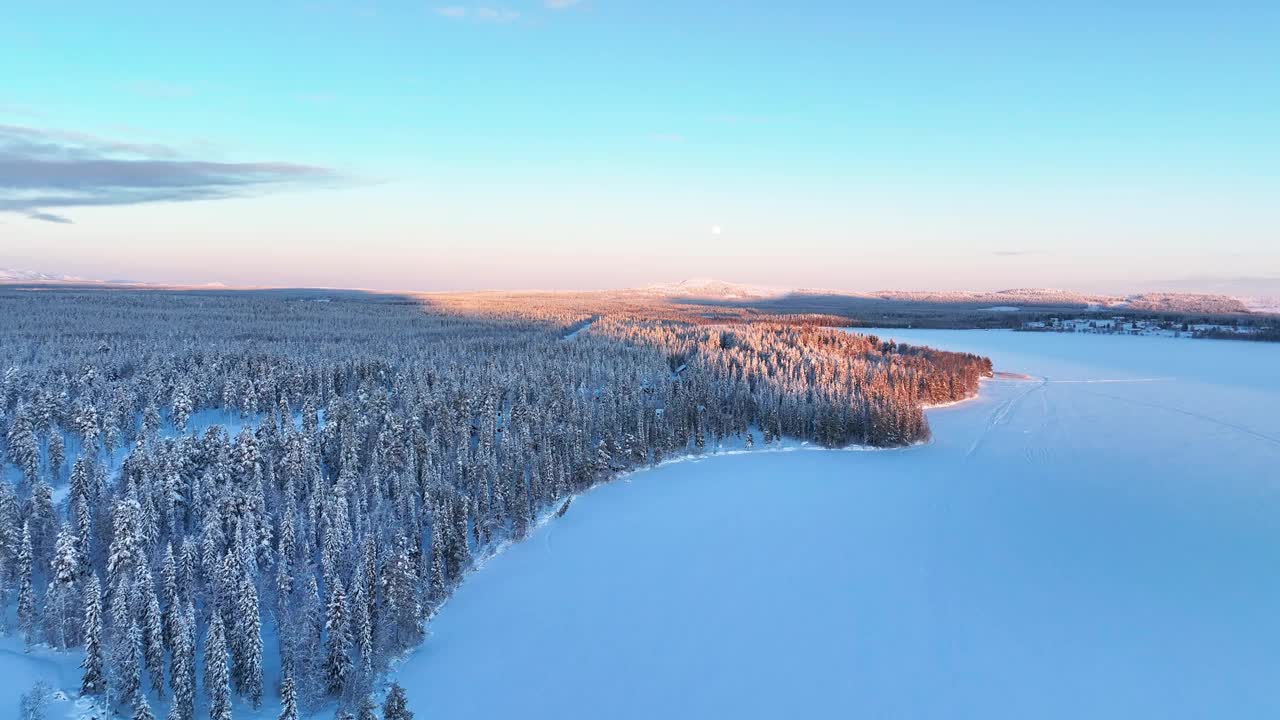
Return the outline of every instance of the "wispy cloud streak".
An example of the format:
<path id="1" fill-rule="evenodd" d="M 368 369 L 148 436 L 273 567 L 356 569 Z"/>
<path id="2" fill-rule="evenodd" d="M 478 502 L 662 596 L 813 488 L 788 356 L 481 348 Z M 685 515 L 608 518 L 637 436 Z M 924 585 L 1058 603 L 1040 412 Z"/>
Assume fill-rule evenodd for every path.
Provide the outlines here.
<path id="1" fill-rule="evenodd" d="M 498 23 L 511 23 L 521 18 L 521 13 L 511 9 L 486 6 L 479 6 L 472 8 L 456 6 L 441 6 L 433 8 L 436 14 L 449 19 L 458 20 L 472 19 L 479 22 Z"/>
<path id="2" fill-rule="evenodd" d="M 76 132 L 0 124 L 0 212 L 18 213 L 33 219 L 55 222 L 71 222 L 57 211 L 67 208 L 130 205 L 158 202 L 178 202 L 248 196 L 277 186 L 334 182 L 339 176 L 329 169 L 309 165 L 279 162 L 236 163 L 207 161 L 189 158 L 166 145 L 122 142 Z"/>

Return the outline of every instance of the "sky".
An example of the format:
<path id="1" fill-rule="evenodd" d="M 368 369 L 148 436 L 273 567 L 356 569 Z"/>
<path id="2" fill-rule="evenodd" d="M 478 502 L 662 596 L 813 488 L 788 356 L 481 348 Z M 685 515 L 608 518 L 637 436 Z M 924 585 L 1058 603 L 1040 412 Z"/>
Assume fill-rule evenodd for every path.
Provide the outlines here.
<path id="1" fill-rule="evenodd" d="M 1280 2 L 1078 1 L 1067 3 L 962 0 L 738 2 L 591 0 L 291 0 L 206 3 L 15 0 L 0 27 L 0 267 L 154 282 L 357 287 L 402 290 L 627 287 L 700 275 L 767 285 L 843 289 L 989 289 L 1046 286 L 1113 292 L 1160 289 L 1280 295 Z"/>

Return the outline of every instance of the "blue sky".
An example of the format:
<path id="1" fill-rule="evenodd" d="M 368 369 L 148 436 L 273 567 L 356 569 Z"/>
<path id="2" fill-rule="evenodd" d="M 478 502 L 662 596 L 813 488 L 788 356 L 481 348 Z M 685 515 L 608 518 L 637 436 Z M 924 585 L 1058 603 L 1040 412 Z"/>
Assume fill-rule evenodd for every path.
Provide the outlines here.
<path id="1" fill-rule="evenodd" d="M 606 287 L 707 275 L 759 283 L 857 289 L 1052 285 L 1104 290 L 1202 287 L 1280 281 L 1280 8 L 1272 2 L 1082 2 L 732 3 L 611 1 L 405 2 L 386 0 L 211 4 L 49 1 L 8 6 L 0 33 L 0 245 L 0 265 L 146 280 L 440 289 L 472 287 Z"/>

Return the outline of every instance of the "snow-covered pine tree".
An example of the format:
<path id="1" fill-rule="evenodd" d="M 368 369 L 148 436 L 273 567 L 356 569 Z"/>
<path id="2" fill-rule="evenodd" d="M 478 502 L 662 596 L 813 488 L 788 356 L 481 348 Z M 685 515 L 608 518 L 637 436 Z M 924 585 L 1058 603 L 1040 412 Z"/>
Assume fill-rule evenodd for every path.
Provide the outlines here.
<path id="1" fill-rule="evenodd" d="M 107 593 L 108 603 L 106 615 L 108 620 L 105 624 L 109 629 L 107 652 L 108 668 L 110 675 L 110 686 L 112 693 L 112 700 L 123 703 L 129 703 L 133 691 L 129 686 L 136 681 L 138 662 L 130 662 L 136 658 L 140 662 L 140 647 L 138 648 L 139 654 L 135 656 L 129 629 L 136 624 L 132 601 L 134 599 L 132 573 L 118 579 L 119 585 L 113 590 L 109 588 Z"/>
<path id="2" fill-rule="evenodd" d="M 161 426 L 161 418 L 158 408 L 152 403 L 148 403 L 143 412 L 142 417 L 142 421 L 141 432 L 144 437 L 153 437 L 159 430 Z"/>
<path id="3" fill-rule="evenodd" d="M 183 542 L 180 553 L 177 558 L 177 580 L 180 599 L 185 602 L 193 600 L 197 589 L 199 568 L 199 560 L 200 554 L 198 544 L 189 536 Z"/>
<path id="4" fill-rule="evenodd" d="M 427 600 L 432 610 L 444 601 L 448 594 L 449 580 L 447 576 L 447 544 L 445 530 L 446 519 L 442 507 L 438 505 L 437 510 L 433 515 L 429 549 L 431 557 L 430 571 L 427 592 Z"/>
<path id="5" fill-rule="evenodd" d="M 350 601 L 352 646 L 359 652 L 362 681 L 366 683 L 372 680 L 374 656 L 373 631 L 363 584 L 357 580 L 352 583 L 352 593 Z"/>
<path id="6" fill-rule="evenodd" d="M 402 535 L 398 535 L 393 551 L 384 566 L 382 579 L 386 613 L 384 627 L 387 638 L 387 647 L 391 654 L 400 652 L 418 641 L 421 636 L 421 611 L 417 593 L 417 576 L 408 540 Z"/>
<path id="7" fill-rule="evenodd" d="M 83 453 L 91 460 L 96 454 L 100 429 L 99 414 L 93 405 L 84 402 L 82 397 L 81 403 L 77 406 L 73 420 L 73 424 L 80 438 Z"/>
<path id="8" fill-rule="evenodd" d="M 48 447 L 47 452 L 49 469 L 52 480 L 55 484 L 61 481 L 61 471 L 65 462 L 65 447 L 62 433 L 55 430 L 49 435 Z"/>
<path id="9" fill-rule="evenodd" d="M 28 503 L 27 516 L 30 527 L 34 567 L 41 576 L 47 575 L 49 565 L 52 555 L 59 523 L 52 499 L 52 489 L 42 478 L 32 485 L 32 493 Z"/>
<path id="10" fill-rule="evenodd" d="M 57 537 L 46 599 L 45 623 L 47 640 L 57 648 L 66 649 L 79 644 L 81 634 L 80 629 L 83 618 L 83 605 L 80 595 L 80 584 L 84 571 L 79 546 L 79 540 L 73 532 L 71 526 L 64 524 Z"/>
<path id="11" fill-rule="evenodd" d="M 81 689 L 81 695 L 103 695 L 107 689 L 103 655 L 102 640 L 103 627 L 102 618 L 102 601 L 99 581 L 96 574 L 91 572 L 85 594 L 85 610 L 83 628 L 85 647 L 85 657 L 81 665 L 84 670 Z"/>
<path id="12" fill-rule="evenodd" d="M 143 547 L 142 526 L 142 512 L 137 500 L 132 497 L 128 497 L 117 502 L 113 515 L 113 532 L 107 562 L 107 587 L 109 593 L 119 592 L 122 586 L 129 579 L 141 557 Z"/>
<path id="13" fill-rule="evenodd" d="M 227 661 L 227 646 L 224 625 L 220 613 L 213 612 L 206 633 L 204 657 L 204 687 L 209 701 L 209 720 L 232 720 L 231 694 Z"/>
<path id="14" fill-rule="evenodd" d="M 186 432 L 187 423 L 193 411 L 193 405 L 188 386 L 184 383 L 177 387 L 172 398 L 171 411 L 174 425 L 180 431 Z"/>
<path id="15" fill-rule="evenodd" d="M 296 687 L 292 675 L 286 674 L 282 683 L 280 691 L 281 703 L 281 711 L 278 716 L 278 720 L 298 720 L 299 716 L 298 701 Z"/>
<path id="16" fill-rule="evenodd" d="M 378 635 L 379 621 L 378 607 L 380 586 L 378 552 L 377 547 L 371 536 L 366 536 L 363 540 L 360 555 L 362 559 L 362 577 L 355 581 L 363 584 L 363 594 L 366 600 L 370 634 L 375 646 L 375 653 Z"/>
<path id="17" fill-rule="evenodd" d="M 297 594 L 297 620 L 294 626 L 292 640 L 295 646 L 289 655 L 295 678 L 303 678 L 299 691 L 306 704 L 324 693 L 323 673 L 318 672 L 321 658 L 322 646 L 322 635 L 325 619 L 325 607 L 321 600 L 314 570 L 305 566 L 305 579 Z"/>
<path id="18" fill-rule="evenodd" d="M 331 588 L 326 613 L 326 656 L 323 667 L 327 692 L 331 695 L 341 697 L 352 671 L 351 648 L 351 638 L 346 601 L 341 582 L 335 579 Z"/>
<path id="19" fill-rule="evenodd" d="M 166 720 L 192 720 L 194 713 L 195 685 L 195 612 L 194 607 L 189 601 L 184 610 L 178 614 L 172 645 L 172 661 L 170 679 L 173 697 Z"/>
<path id="20" fill-rule="evenodd" d="M 140 691 L 135 694 L 133 701 L 133 707 L 132 720 L 156 720 L 152 711 L 145 692 Z"/>
<path id="21" fill-rule="evenodd" d="M 135 595 L 135 607 L 139 613 L 144 663 L 150 679 L 151 685 L 159 698 L 164 696 L 164 658 L 165 654 L 163 620 L 158 600 L 155 592 L 151 574 L 145 562 L 138 564 L 135 573 L 134 589 Z"/>
<path id="22" fill-rule="evenodd" d="M 33 572 L 32 543 L 29 523 L 24 523 L 17 561 L 18 583 L 18 597 L 17 612 L 19 628 L 23 635 L 25 644 L 29 647 L 36 643 L 40 621 L 33 584 Z"/>
<path id="23" fill-rule="evenodd" d="M 7 438 L 7 451 L 11 462 L 21 470 L 25 482 L 29 484 L 35 483 L 39 476 L 39 445 L 27 410 L 24 406 L 19 406 L 9 427 Z"/>
<path id="24" fill-rule="evenodd" d="M 16 573 L 16 559 L 21 546 L 22 515 L 13 485 L 8 482 L 0 482 L 0 603 L 7 603 L 6 584 L 12 573 Z M 7 630 L 7 612 L 0 615 L 0 630 Z"/>
<path id="25" fill-rule="evenodd" d="M 180 598 L 178 588 L 178 573 L 172 543 L 168 543 L 166 547 L 165 555 L 161 565 L 161 596 L 163 600 L 163 608 L 161 616 L 161 624 L 163 645 L 167 648 L 173 648 L 173 640 L 178 630 L 178 621 L 181 611 Z"/>
<path id="26" fill-rule="evenodd" d="M 91 494 L 92 471 L 88 459 L 82 455 L 74 461 L 70 477 L 68 496 L 69 500 L 70 517 L 76 524 L 76 531 L 82 542 L 82 548 L 85 552 L 87 557 L 89 548 L 87 542 L 93 532 L 91 509 L 95 500 Z"/>
<path id="27" fill-rule="evenodd" d="M 413 720 L 414 714 L 408 707 L 405 691 L 398 683 L 392 682 L 383 705 L 383 720 Z"/>
<path id="28" fill-rule="evenodd" d="M 262 671 L 262 658 L 263 644 L 261 636 L 261 621 L 257 590 L 248 567 L 244 567 L 236 590 L 235 612 L 237 618 L 233 651 L 236 687 L 239 694 L 247 698 L 256 709 L 260 704 L 263 690 Z"/>
<path id="29" fill-rule="evenodd" d="M 124 639 L 120 644 L 121 652 L 114 660 L 116 664 L 115 671 L 116 683 L 114 687 L 117 703 L 124 705 L 131 703 L 136 695 L 144 693 L 141 687 L 141 668 L 143 659 L 142 632 L 136 621 L 131 618 L 128 628 L 123 634 Z"/>

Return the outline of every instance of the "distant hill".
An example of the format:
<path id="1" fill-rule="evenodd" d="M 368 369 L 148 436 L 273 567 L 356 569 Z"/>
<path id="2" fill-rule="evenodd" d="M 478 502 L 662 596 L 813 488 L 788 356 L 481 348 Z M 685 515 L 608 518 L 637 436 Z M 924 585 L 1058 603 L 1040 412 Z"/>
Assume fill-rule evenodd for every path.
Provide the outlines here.
<path id="1" fill-rule="evenodd" d="M 738 299 L 776 297 L 787 294 L 789 290 L 781 288 L 734 283 L 708 278 L 691 278 L 681 282 L 655 284 L 635 289 L 632 292 L 663 297 L 692 297 L 710 299 Z"/>
<path id="2" fill-rule="evenodd" d="M 1180 293 L 1145 293 L 1128 297 L 1128 307 L 1137 310 L 1156 312 L 1169 312 L 1215 314 L 1251 313 L 1250 307 L 1241 299 L 1224 295 Z"/>
<path id="3" fill-rule="evenodd" d="M 0 268 L 0 282 L 85 282 L 90 280 L 81 277 L 63 274 L 53 274 L 34 271 L 8 268 Z"/>
<path id="4" fill-rule="evenodd" d="M 911 312 L 967 311 L 981 313 L 1107 311 L 1221 315 L 1277 312 L 1280 308 L 1280 298 L 1242 298 L 1229 295 L 1179 292 L 1151 292 L 1128 295 L 1095 294 L 1052 288 L 1018 288 L 993 291 L 921 291 L 887 290 L 860 292 L 805 288 L 792 288 L 736 283 L 707 277 L 695 277 L 679 282 L 654 284 L 637 288 L 604 292 L 615 297 L 666 298 L 687 303 L 757 308 L 778 312 L 834 313 L 840 315 L 899 310 Z M 127 285 L 193 289 L 234 289 L 220 282 L 196 286 L 140 283 L 123 280 L 100 280 L 71 275 L 0 267 L 0 284 L 39 283 L 71 283 Z M 281 290 L 302 290 L 306 288 L 277 288 Z"/>
<path id="5" fill-rule="evenodd" d="M 1034 310 L 1122 311 L 1207 314 L 1250 313 L 1250 307 L 1240 299 L 1226 295 L 1164 292 L 1123 295 L 1094 294 L 1051 288 L 1020 288 L 992 291 L 919 291 L 885 290 L 870 292 L 855 292 L 805 288 L 791 289 L 733 283 L 709 278 L 693 278 L 682 282 L 652 285 L 626 292 L 715 304 L 742 303 L 767 304 L 774 309 L 793 304 L 797 310 L 822 312 L 840 308 L 851 310 L 879 308 L 889 305 L 918 306 L 999 312 Z"/>

